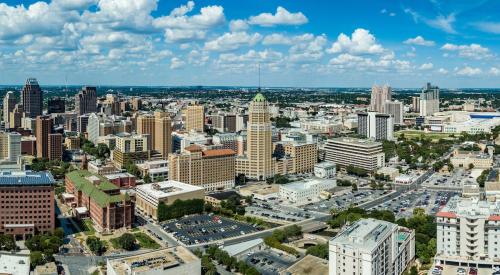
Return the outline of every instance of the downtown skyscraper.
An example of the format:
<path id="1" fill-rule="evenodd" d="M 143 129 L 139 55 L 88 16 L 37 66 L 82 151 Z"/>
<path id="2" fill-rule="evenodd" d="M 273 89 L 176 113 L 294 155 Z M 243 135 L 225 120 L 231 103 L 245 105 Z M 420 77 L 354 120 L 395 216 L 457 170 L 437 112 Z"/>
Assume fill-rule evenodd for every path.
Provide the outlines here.
<path id="1" fill-rule="evenodd" d="M 425 117 L 426 116 L 432 116 L 434 113 L 439 112 L 439 87 L 436 86 L 432 86 L 431 83 L 427 83 L 425 87 L 423 88 L 421 93 L 420 96 L 420 115 Z"/>
<path id="2" fill-rule="evenodd" d="M 94 87 L 89 87 L 85 86 L 87 87 L 83 87 L 81 91 L 76 95 L 75 96 L 75 110 L 77 114 L 78 115 L 82 115 L 90 113 L 93 113 L 97 111 L 97 101 L 96 88 Z"/>
<path id="3" fill-rule="evenodd" d="M 38 116 L 42 115 L 43 111 L 43 93 L 36 79 L 34 78 L 28 78 L 21 92 L 21 102 L 23 106 L 25 115 L 31 118 L 35 118 Z"/>
<path id="4" fill-rule="evenodd" d="M 372 88 L 371 94 L 370 111 L 380 112 L 381 113 L 386 113 L 385 106 L 386 101 L 391 101 L 392 99 L 392 90 L 390 86 L 386 85 L 382 87 L 377 85 L 373 85 Z"/>

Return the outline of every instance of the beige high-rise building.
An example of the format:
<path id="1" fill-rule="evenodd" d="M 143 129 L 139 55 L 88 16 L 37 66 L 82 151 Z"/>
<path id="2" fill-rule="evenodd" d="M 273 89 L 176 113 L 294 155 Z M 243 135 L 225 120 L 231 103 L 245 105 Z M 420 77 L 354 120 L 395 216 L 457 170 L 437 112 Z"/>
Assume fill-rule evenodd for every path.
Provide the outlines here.
<path id="1" fill-rule="evenodd" d="M 16 161 L 21 154 L 21 135 L 16 132 L 0 132 L 0 161 L 6 160 L 11 161 Z"/>
<path id="2" fill-rule="evenodd" d="M 137 119 L 137 133 L 149 136 L 148 137 L 148 150 L 153 150 L 161 154 L 163 159 L 167 159 L 169 154 L 172 150 L 171 146 L 172 142 L 171 131 L 171 120 L 168 113 L 162 112 L 155 112 L 154 115 L 149 114 L 147 115 L 140 115 Z"/>
<path id="3" fill-rule="evenodd" d="M 183 152 L 179 154 L 171 154 L 169 158 L 169 179 L 197 186 L 204 187 L 206 191 L 213 191 L 233 188 L 235 181 L 235 157 L 236 153 L 232 150 L 228 149 L 221 149 L 203 150 L 199 145 L 192 145 L 185 148 Z"/>
<path id="4" fill-rule="evenodd" d="M 204 107 L 201 105 L 191 105 L 186 107 L 184 111 L 185 117 L 185 128 L 188 132 L 192 130 L 198 132 L 203 132 L 204 130 Z"/>
<path id="5" fill-rule="evenodd" d="M 391 101 L 392 99 L 392 90 L 390 86 L 386 85 L 382 87 L 381 87 L 377 85 L 373 85 L 372 88 L 371 96 L 370 109 L 372 111 L 380 112 L 381 113 L 385 113 L 385 102 L 387 101 Z"/>
<path id="6" fill-rule="evenodd" d="M 292 161 L 292 171 L 289 173 L 308 173 L 313 171 L 318 158 L 318 151 L 316 143 L 296 143 L 293 142 L 285 144 L 284 149 L 286 155 L 291 157 Z"/>
<path id="7" fill-rule="evenodd" d="M 13 128 L 11 127 L 10 126 L 10 114 L 14 109 L 17 103 L 16 98 L 13 91 L 8 91 L 3 100 L 3 119 L 5 123 L 5 128 Z"/>
<path id="8" fill-rule="evenodd" d="M 272 156 L 273 151 L 272 144 L 272 128 L 269 111 L 269 105 L 267 99 L 260 93 L 258 93 L 250 104 L 249 109 L 249 118 L 247 124 L 247 150 L 245 156 L 237 159 L 236 166 L 237 174 L 245 174 L 248 178 L 260 180 L 264 180 L 274 175 L 274 162 Z"/>
<path id="9" fill-rule="evenodd" d="M 147 149 L 148 145 L 148 140 L 147 136 L 141 135 L 132 135 L 123 133 L 117 135 L 116 140 L 116 144 L 115 148 L 112 152 L 112 160 L 118 167 L 123 168 L 124 164 L 130 161 L 134 163 L 140 163 L 145 161 L 150 158 L 150 153 Z"/>

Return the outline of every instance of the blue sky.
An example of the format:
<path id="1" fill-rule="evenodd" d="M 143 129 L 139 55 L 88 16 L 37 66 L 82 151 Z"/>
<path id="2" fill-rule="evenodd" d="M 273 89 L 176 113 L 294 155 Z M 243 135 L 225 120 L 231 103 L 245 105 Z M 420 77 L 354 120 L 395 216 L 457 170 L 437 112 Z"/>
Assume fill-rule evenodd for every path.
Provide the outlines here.
<path id="1" fill-rule="evenodd" d="M 253 86 L 257 84 L 257 68 L 260 63 L 263 86 L 367 87 L 375 83 L 387 83 L 395 87 L 419 87 L 430 81 L 442 87 L 500 87 L 500 0 L 431 0 L 381 1 L 367 0 L 335 1 L 221 0 L 205 1 L 143 0 L 78 0 L 14 1 L 0 1 L 0 84 L 21 84 L 27 76 L 37 77 L 41 84 L 64 84 L 115 85 L 230 85 Z"/>

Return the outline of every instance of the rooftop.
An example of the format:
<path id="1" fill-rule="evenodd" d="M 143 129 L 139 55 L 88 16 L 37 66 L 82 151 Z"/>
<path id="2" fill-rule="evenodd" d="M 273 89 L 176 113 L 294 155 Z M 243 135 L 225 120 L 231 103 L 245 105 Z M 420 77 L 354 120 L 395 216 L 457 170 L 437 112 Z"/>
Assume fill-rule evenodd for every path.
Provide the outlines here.
<path id="1" fill-rule="evenodd" d="M 350 138 L 344 137 L 340 137 L 342 138 L 333 138 L 328 140 L 328 142 L 344 143 L 361 146 L 368 147 L 380 146 L 383 144 L 382 143 L 367 139 Z"/>
<path id="2" fill-rule="evenodd" d="M 491 202 L 479 199 L 475 197 L 467 198 L 463 198 L 456 196 L 451 198 L 447 204 L 436 214 L 436 216 L 443 217 L 454 217 L 458 216 L 477 217 L 486 218 L 493 215 L 497 215 L 500 211 L 500 202 Z"/>
<path id="3" fill-rule="evenodd" d="M 262 245 L 264 242 L 262 238 L 258 238 L 256 239 L 255 239 L 239 243 L 232 245 L 227 246 L 223 248 L 230 256 L 235 256 L 248 250 L 259 245 Z"/>
<path id="4" fill-rule="evenodd" d="M 30 274 L 30 260 L 29 255 L 17 255 L 8 253 L 0 253 L 0 274 L 17 275 L 23 275 Z"/>
<path id="5" fill-rule="evenodd" d="M 143 192 L 156 199 L 160 199 L 175 195 L 181 194 L 183 193 L 204 190 L 204 188 L 184 183 L 172 180 L 160 182 L 157 183 L 145 184 L 137 186 L 136 189 Z"/>
<path id="6" fill-rule="evenodd" d="M 0 171 L 0 186 L 4 186 L 33 185 L 51 185 L 55 184 L 55 180 L 50 172 L 41 172 L 23 171 L 19 172 L 17 171 L 13 172 L 9 171 Z"/>
<path id="7" fill-rule="evenodd" d="M 280 188 L 292 189 L 298 191 L 306 190 L 311 188 L 319 184 L 330 184 L 334 185 L 335 181 L 331 179 L 311 178 L 309 179 L 308 179 L 297 181 L 283 185 L 280 185 Z"/>
<path id="8" fill-rule="evenodd" d="M 257 93 L 253 100 L 255 102 L 262 102 L 266 101 L 266 99 L 261 93 Z"/>
<path id="9" fill-rule="evenodd" d="M 338 244 L 352 246 L 364 250 L 371 251 L 377 247 L 379 243 L 383 240 L 383 237 L 391 233 L 394 228 L 397 228 L 397 225 L 389 222 L 373 219 L 363 219 L 358 221 L 350 226 L 344 231 L 332 239 L 331 242 Z"/>
<path id="10" fill-rule="evenodd" d="M 98 175 L 94 175 L 86 170 L 77 170 L 66 174 L 66 177 L 70 179 L 74 184 L 76 189 L 81 191 L 91 198 L 101 207 L 105 207 L 112 203 L 115 203 L 130 199 L 127 194 L 123 194 L 111 195 L 106 193 L 105 191 L 118 191 L 119 188 L 102 176 Z M 98 184 L 94 184 L 87 179 L 92 176 L 96 177 L 100 179 L 100 181 Z"/>
<path id="11" fill-rule="evenodd" d="M 311 275 L 323 275 L 328 274 L 328 260 L 323 259 L 310 255 L 306 255 L 305 257 L 288 268 L 286 270 L 285 274 L 296 275 L 308 274 Z"/>
<path id="12" fill-rule="evenodd" d="M 241 195 L 234 191 L 231 190 L 229 191 L 220 192 L 216 193 L 209 194 L 205 195 L 219 200 L 225 200 L 233 196 L 241 197 Z"/>
<path id="13" fill-rule="evenodd" d="M 117 275 L 126 275 L 146 272 L 152 269 L 163 270 L 163 274 L 170 274 L 167 270 L 180 266 L 180 265 L 192 263 L 200 260 L 186 248 L 180 246 L 178 247 L 170 248 L 128 257 L 112 260 L 108 260 L 108 266 L 112 267 Z"/>

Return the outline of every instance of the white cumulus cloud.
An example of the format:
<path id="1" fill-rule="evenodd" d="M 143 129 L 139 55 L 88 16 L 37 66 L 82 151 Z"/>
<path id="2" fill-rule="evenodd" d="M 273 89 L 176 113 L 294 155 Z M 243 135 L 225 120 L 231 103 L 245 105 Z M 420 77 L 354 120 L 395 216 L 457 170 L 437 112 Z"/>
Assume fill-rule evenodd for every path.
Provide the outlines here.
<path id="1" fill-rule="evenodd" d="M 435 44 L 435 42 L 434 41 L 426 40 L 421 36 L 417 36 L 414 38 L 410 38 L 404 41 L 405 44 L 413 45 L 426 46 L 434 46 Z"/>
<path id="2" fill-rule="evenodd" d="M 328 52 L 333 54 L 338 53 L 363 54 L 380 54 L 384 52 L 384 48 L 379 44 L 377 42 L 375 36 L 371 34 L 367 29 L 358 28 L 352 33 L 351 38 L 343 33 L 340 34 L 337 39 L 328 50 Z"/>
<path id="3" fill-rule="evenodd" d="M 447 43 L 440 48 L 443 50 L 453 52 L 458 52 L 459 57 L 464 57 L 478 60 L 485 59 L 492 57 L 492 55 L 489 49 L 481 46 L 481 45 L 473 43 L 474 44 L 466 45 L 459 45 L 448 43 Z"/>
<path id="4" fill-rule="evenodd" d="M 257 25 L 261 26 L 268 27 L 279 25 L 301 25 L 307 23 L 308 21 L 307 17 L 301 12 L 291 13 L 283 7 L 279 6 L 276 11 L 274 15 L 270 13 L 262 13 L 256 16 L 252 16 L 248 19 L 248 23 L 252 25 Z"/>

